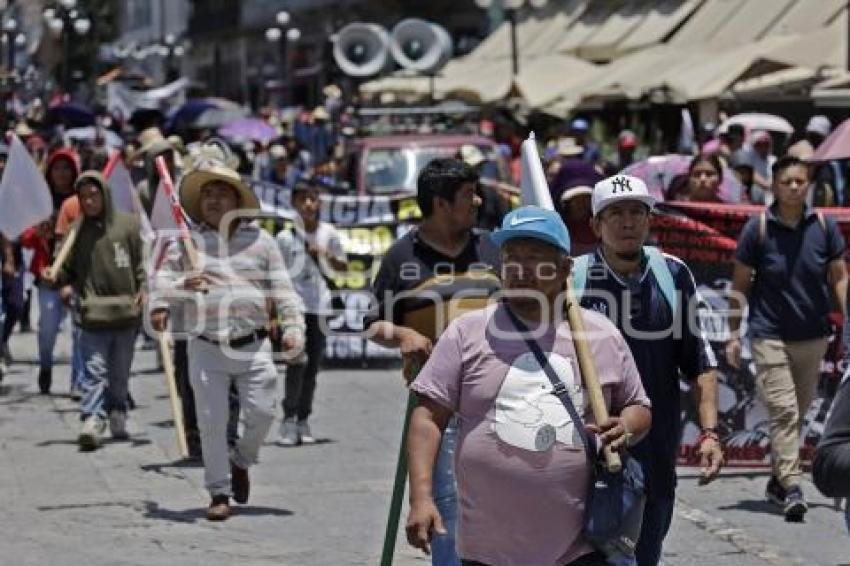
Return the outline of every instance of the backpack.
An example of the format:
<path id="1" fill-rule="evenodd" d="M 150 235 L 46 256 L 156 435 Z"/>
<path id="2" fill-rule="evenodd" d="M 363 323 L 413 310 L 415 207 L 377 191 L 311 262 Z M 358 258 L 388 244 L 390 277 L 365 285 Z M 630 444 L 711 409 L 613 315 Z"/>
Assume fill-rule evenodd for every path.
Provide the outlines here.
<path id="1" fill-rule="evenodd" d="M 766 211 L 761 211 L 759 219 L 759 245 L 763 246 L 766 238 L 767 226 Z M 829 233 L 825 218 L 822 212 L 816 210 L 817 220 L 828 237 Z"/>
<path id="2" fill-rule="evenodd" d="M 677 309 L 676 290 L 675 281 L 663 253 L 655 246 L 644 246 L 643 250 L 647 257 L 649 270 L 653 273 L 662 293 L 671 309 L 672 314 L 675 320 Z M 574 263 L 572 271 L 573 287 L 576 299 L 580 302 L 586 286 L 587 276 L 593 254 L 585 254 L 574 259 Z"/>

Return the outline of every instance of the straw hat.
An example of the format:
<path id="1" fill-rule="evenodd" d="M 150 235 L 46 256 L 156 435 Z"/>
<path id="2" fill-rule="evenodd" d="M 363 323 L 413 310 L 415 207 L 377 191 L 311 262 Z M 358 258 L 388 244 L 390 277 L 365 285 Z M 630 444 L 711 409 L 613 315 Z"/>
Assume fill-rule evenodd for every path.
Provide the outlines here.
<path id="1" fill-rule="evenodd" d="M 575 138 L 571 137 L 566 137 L 558 140 L 556 147 L 556 153 L 561 156 L 566 157 L 572 157 L 584 154 L 584 148 L 576 142 Z"/>
<path id="2" fill-rule="evenodd" d="M 212 181 L 221 181 L 233 187 L 238 192 L 240 203 L 240 209 L 260 210 L 260 203 L 256 196 L 249 186 L 244 183 L 239 173 L 216 160 L 209 159 L 195 164 L 194 168 L 185 173 L 180 184 L 180 202 L 184 209 L 192 220 L 196 222 L 201 222 L 201 188 L 206 184 Z"/>
<path id="3" fill-rule="evenodd" d="M 460 159 L 470 166 L 474 168 L 486 160 L 486 159 L 482 151 L 477 146 L 470 144 L 463 144 L 460 149 Z"/>
<path id="4" fill-rule="evenodd" d="M 326 121 L 330 119 L 330 116 L 326 109 L 322 106 L 318 106 L 312 111 L 312 116 L 313 120 L 322 120 Z"/>

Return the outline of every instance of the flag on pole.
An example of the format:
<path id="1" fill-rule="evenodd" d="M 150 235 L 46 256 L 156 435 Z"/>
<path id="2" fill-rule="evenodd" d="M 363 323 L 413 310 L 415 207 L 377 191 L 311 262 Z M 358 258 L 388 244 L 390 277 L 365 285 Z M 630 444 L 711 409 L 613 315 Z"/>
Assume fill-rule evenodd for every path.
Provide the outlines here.
<path id="1" fill-rule="evenodd" d="M 5 168 L 0 185 L 0 230 L 8 239 L 15 239 L 26 229 L 50 217 L 53 212 L 53 199 L 45 178 L 17 136 L 13 135 Z"/>
<path id="2" fill-rule="evenodd" d="M 522 143 L 521 150 L 521 196 L 523 205 L 533 205 L 550 210 L 555 209 L 539 155 L 534 132 L 531 132 L 528 138 Z"/>

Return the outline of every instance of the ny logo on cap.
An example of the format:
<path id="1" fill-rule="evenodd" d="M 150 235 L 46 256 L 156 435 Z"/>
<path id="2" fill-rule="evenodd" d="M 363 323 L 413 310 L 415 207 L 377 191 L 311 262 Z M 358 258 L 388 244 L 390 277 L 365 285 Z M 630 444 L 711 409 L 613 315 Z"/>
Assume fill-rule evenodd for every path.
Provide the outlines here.
<path id="1" fill-rule="evenodd" d="M 621 193 L 626 191 L 631 192 L 633 191 L 629 179 L 625 177 L 616 177 L 612 179 L 612 194 Z"/>

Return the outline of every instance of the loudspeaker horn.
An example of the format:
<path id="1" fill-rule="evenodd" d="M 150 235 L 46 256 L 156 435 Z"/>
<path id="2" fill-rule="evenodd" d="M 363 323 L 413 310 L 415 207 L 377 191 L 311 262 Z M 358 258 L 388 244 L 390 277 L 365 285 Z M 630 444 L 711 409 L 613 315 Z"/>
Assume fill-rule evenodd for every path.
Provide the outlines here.
<path id="1" fill-rule="evenodd" d="M 344 27 L 339 33 L 333 49 L 334 60 L 343 72 L 350 76 L 357 77 L 367 77 L 377 74 L 386 68 L 389 60 L 389 48 L 390 40 L 388 32 L 382 27 L 376 24 L 356 22 Z"/>
<path id="2" fill-rule="evenodd" d="M 451 59 L 453 48 L 452 38 L 444 28 L 436 24 L 415 18 L 409 18 L 398 23 L 393 29 L 391 36 L 390 50 L 395 61 L 404 68 L 424 74 L 435 74 Z"/>

